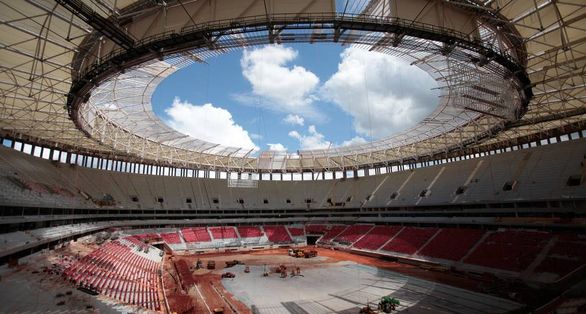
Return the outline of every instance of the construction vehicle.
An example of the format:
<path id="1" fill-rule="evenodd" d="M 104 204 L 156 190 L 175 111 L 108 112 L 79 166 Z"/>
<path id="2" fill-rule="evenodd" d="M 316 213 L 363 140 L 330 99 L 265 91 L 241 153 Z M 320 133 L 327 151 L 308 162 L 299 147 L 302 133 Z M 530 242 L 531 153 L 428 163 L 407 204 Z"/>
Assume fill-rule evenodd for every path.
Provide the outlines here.
<path id="1" fill-rule="evenodd" d="M 226 261 L 225 264 L 226 262 L 226 267 L 224 268 L 229 268 L 239 264 L 240 264 L 242 263 L 238 260 L 233 260 L 231 261 Z"/>
<path id="2" fill-rule="evenodd" d="M 250 267 L 249 266 L 245 266 L 244 273 L 250 273 Z"/>
<path id="3" fill-rule="evenodd" d="M 300 258 L 307 258 L 316 257 L 317 255 L 317 251 L 313 250 L 305 251 L 307 250 L 299 249 L 289 249 L 289 251 L 288 255 L 293 257 Z"/>
<path id="4" fill-rule="evenodd" d="M 226 272 L 222 274 L 221 277 L 222 278 L 235 278 L 236 275 L 234 273 L 230 272 Z"/>
<path id="5" fill-rule="evenodd" d="M 312 258 L 317 256 L 318 252 L 314 250 L 309 250 L 311 251 L 304 251 L 304 257 L 307 258 Z"/>
<path id="6" fill-rule="evenodd" d="M 208 261 L 207 265 L 207 269 L 210 270 L 216 269 L 215 268 L 215 261 L 211 260 L 209 261 Z"/>

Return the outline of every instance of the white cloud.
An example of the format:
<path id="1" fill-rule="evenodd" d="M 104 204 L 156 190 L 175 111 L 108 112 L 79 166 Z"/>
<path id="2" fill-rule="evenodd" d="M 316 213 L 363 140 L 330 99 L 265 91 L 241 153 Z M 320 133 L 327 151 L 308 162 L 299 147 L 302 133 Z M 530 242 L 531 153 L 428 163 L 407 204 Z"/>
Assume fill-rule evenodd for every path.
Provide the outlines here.
<path id="1" fill-rule="evenodd" d="M 363 136 L 384 137 L 414 125 L 431 112 L 438 104 L 437 92 L 430 90 L 437 85 L 434 80 L 425 72 L 395 57 L 386 54 L 371 52 L 350 46 L 341 55 L 341 60 L 338 66 L 338 71 L 325 82 L 321 89 L 324 98 L 333 102 L 353 117 L 354 131 Z"/>
<path id="2" fill-rule="evenodd" d="M 168 124 L 175 129 L 196 138 L 215 143 L 227 146 L 239 147 L 258 150 L 258 148 L 253 142 L 249 133 L 234 121 L 231 114 L 228 110 L 219 107 L 215 107 L 209 103 L 200 106 L 175 98 L 171 107 L 167 108 L 165 111 L 169 117 Z"/>
<path id="3" fill-rule="evenodd" d="M 287 147 L 280 143 L 268 143 L 267 146 L 269 146 L 269 151 L 284 152 L 288 151 L 287 150 Z"/>
<path id="4" fill-rule="evenodd" d="M 263 136 L 259 134 L 255 133 L 250 133 L 250 138 L 254 140 L 259 140 L 263 139 Z"/>
<path id="5" fill-rule="evenodd" d="M 315 74 L 300 66 L 286 66 L 297 57 L 298 52 L 292 48 L 274 45 L 268 45 L 261 48 L 249 50 L 244 50 L 241 60 L 242 73 L 252 86 L 252 95 L 263 97 L 262 105 L 272 110 L 289 113 L 299 113 L 307 117 L 320 118 L 320 113 L 311 105 L 315 99 L 314 91 L 319 84 L 319 79 Z M 245 102 L 250 100 L 249 96 L 237 95 L 235 99 Z"/>
<path id="6" fill-rule="evenodd" d="M 363 144 L 367 143 L 367 140 L 362 137 L 358 136 L 355 137 L 349 140 L 343 141 L 341 145 L 339 145 L 343 147 L 347 146 Z"/>
<path id="7" fill-rule="evenodd" d="M 314 124 L 308 127 L 308 134 L 304 135 L 296 131 L 290 131 L 288 135 L 293 138 L 298 140 L 300 145 L 300 150 L 322 149 L 326 149 L 330 147 L 332 143 L 326 140 L 324 135 L 318 132 Z"/>
<path id="8" fill-rule="evenodd" d="M 282 120 L 285 122 L 292 125 L 296 125 L 303 126 L 305 121 L 304 118 L 298 115 L 294 114 L 289 114 Z"/>

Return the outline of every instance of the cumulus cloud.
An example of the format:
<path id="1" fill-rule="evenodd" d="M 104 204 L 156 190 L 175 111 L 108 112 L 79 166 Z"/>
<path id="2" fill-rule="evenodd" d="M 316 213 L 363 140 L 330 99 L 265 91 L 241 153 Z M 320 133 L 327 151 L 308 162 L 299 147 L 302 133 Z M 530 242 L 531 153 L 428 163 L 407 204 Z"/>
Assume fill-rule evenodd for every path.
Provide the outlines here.
<path id="1" fill-rule="evenodd" d="M 216 107 L 209 103 L 200 106 L 175 98 L 172 105 L 164 111 L 169 117 L 168 124 L 175 129 L 196 138 L 215 143 L 227 146 L 239 147 L 258 150 L 247 131 L 239 125 L 235 123 L 231 114 L 228 110 L 218 107 Z"/>
<path id="2" fill-rule="evenodd" d="M 314 93 L 320 82 L 317 76 L 303 67 L 295 65 L 289 66 L 287 65 L 297 57 L 298 52 L 292 48 L 274 45 L 268 45 L 261 48 L 249 50 L 244 50 L 241 60 L 242 73 L 252 86 L 252 94 L 263 98 L 262 105 L 272 110 L 288 113 L 296 113 L 308 117 L 318 118 L 320 114 L 312 105 L 316 97 Z M 237 95 L 235 99 L 245 102 L 251 96 L 243 95 Z"/>
<path id="3" fill-rule="evenodd" d="M 363 144 L 367 143 L 367 140 L 362 137 L 358 136 L 356 136 L 349 140 L 343 141 L 341 145 L 339 145 L 343 147 L 347 146 Z"/>
<path id="4" fill-rule="evenodd" d="M 269 146 L 269 151 L 284 152 L 288 151 L 287 150 L 287 147 L 280 143 L 267 143 L 268 148 Z"/>
<path id="5" fill-rule="evenodd" d="M 304 118 L 296 114 L 289 114 L 282 120 L 285 122 L 292 125 L 296 125 L 303 126 L 305 121 Z"/>
<path id="6" fill-rule="evenodd" d="M 324 98 L 333 102 L 352 117 L 355 131 L 360 135 L 377 138 L 387 136 L 416 124 L 432 111 L 438 104 L 437 92 L 430 90 L 437 85 L 434 80 L 426 73 L 393 56 L 368 51 L 354 47 L 349 47 L 342 53 L 337 72 L 330 77 L 321 88 L 321 92 Z"/>
<path id="7" fill-rule="evenodd" d="M 308 127 L 308 134 L 301 134 L 296 131 L 290 131 L 288 135 L 293 138 L 298 140 L 300 145 L 300 150 L 322 149 L 326 149 L 330 147 L 332 143 L 326 140 L 324 135 L 318 132 L 314 124 Z"/>

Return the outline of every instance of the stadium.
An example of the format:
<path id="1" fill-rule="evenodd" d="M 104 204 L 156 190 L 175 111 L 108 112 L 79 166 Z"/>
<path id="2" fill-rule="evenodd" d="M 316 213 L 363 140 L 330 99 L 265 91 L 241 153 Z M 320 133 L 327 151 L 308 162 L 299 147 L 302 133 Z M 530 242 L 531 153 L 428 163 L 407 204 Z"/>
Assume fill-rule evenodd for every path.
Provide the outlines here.
<path id="1" fill-rule="evenodd" d="M 109 0 L 0 0 L 0 313 L 322 313 L 586 313 L 586 4 L 581 0 Z M 160 87 L 188 69 L 204 67 L 230 55 L 251 53 L 262 47 L 303 47 L 342 47 L 400 60 L 434 82 L 435 103 L 422 119 L 398 131 L 345 145 L 303 146 L 294 151 L 242 147 L 188 134 L 161 118 L 154 100 Z M 217 89 L 229 88 L 229 74 L 210 72 L 225 83 Z M 386 112 L 368 112 L 368 119 L 387 119 Z M 284 87 L 291 98 L 303 83 Z M 324 64 L 327 58 L 315 53 L 309 61 Z M 291 130 L 288 137 L 302 140 L 305 135 Z M 369 81 L 357 89 L 366 89 L 381 82 Z M 312 124 L 309 133 L 321 136 Z"/>

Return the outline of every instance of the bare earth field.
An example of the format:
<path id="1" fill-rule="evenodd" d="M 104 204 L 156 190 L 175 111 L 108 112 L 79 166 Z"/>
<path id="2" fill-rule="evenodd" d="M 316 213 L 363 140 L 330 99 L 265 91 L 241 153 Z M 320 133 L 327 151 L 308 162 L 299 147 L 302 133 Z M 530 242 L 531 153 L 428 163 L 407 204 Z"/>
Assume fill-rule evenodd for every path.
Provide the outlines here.
<path id="1" fill-rule="evenodd" d="M 169 270 L 165 278 L 166 294 L 171 297 L 171 309 L 178 312 L 187 307 L 184 300 L 174 304 L 172 294 L 181 293 L 173 263 L 182 260 L 193 267 L 191 271 L 192 280 L 184 293 L 190 296 L 194 307 L 191 312 L 198 313 L 210 313 L 217 308 L 223 308 L 225 313 L 274 313 L 293 314 L 316 313 L 358 313 L 359 309 L 369 302 L 376 303 L 383 295 L 390 295 L 402 301 L 398 311 L 413 313 L 503 313 L 520 308 L 521 304 L 501 298 L 479 293 L 480 281 L 445 273 L 428 271 L 414 266 L 344 252 L 318 248 L 318 257 L 306 259 L 289 257 L 286 249 L 278 249 L 241 253 L 219 254 L 209 254 L 194 256 L 175 256 L 167 258 L 165 268 Z M 301 270 L 301 276 L 282 278 L 273 270 L 280 265 L 285 265 L 289 272 L 298 266 Z M 216 269 L 212 271 L 204 269 L 196 271 L 193 266 L 199 258 L 205 266 L 210 259 L 216 261 Z M 250 273 L 244 273 L 244 264 L 225 269 L 225 261 L 238 260 L 250 267 Z M 232 279 L 221 279 L 221 274 L 228 271 L 237 275 Z M 261 275 L 268 270 L 270 274 L 267 278 Z"/>

